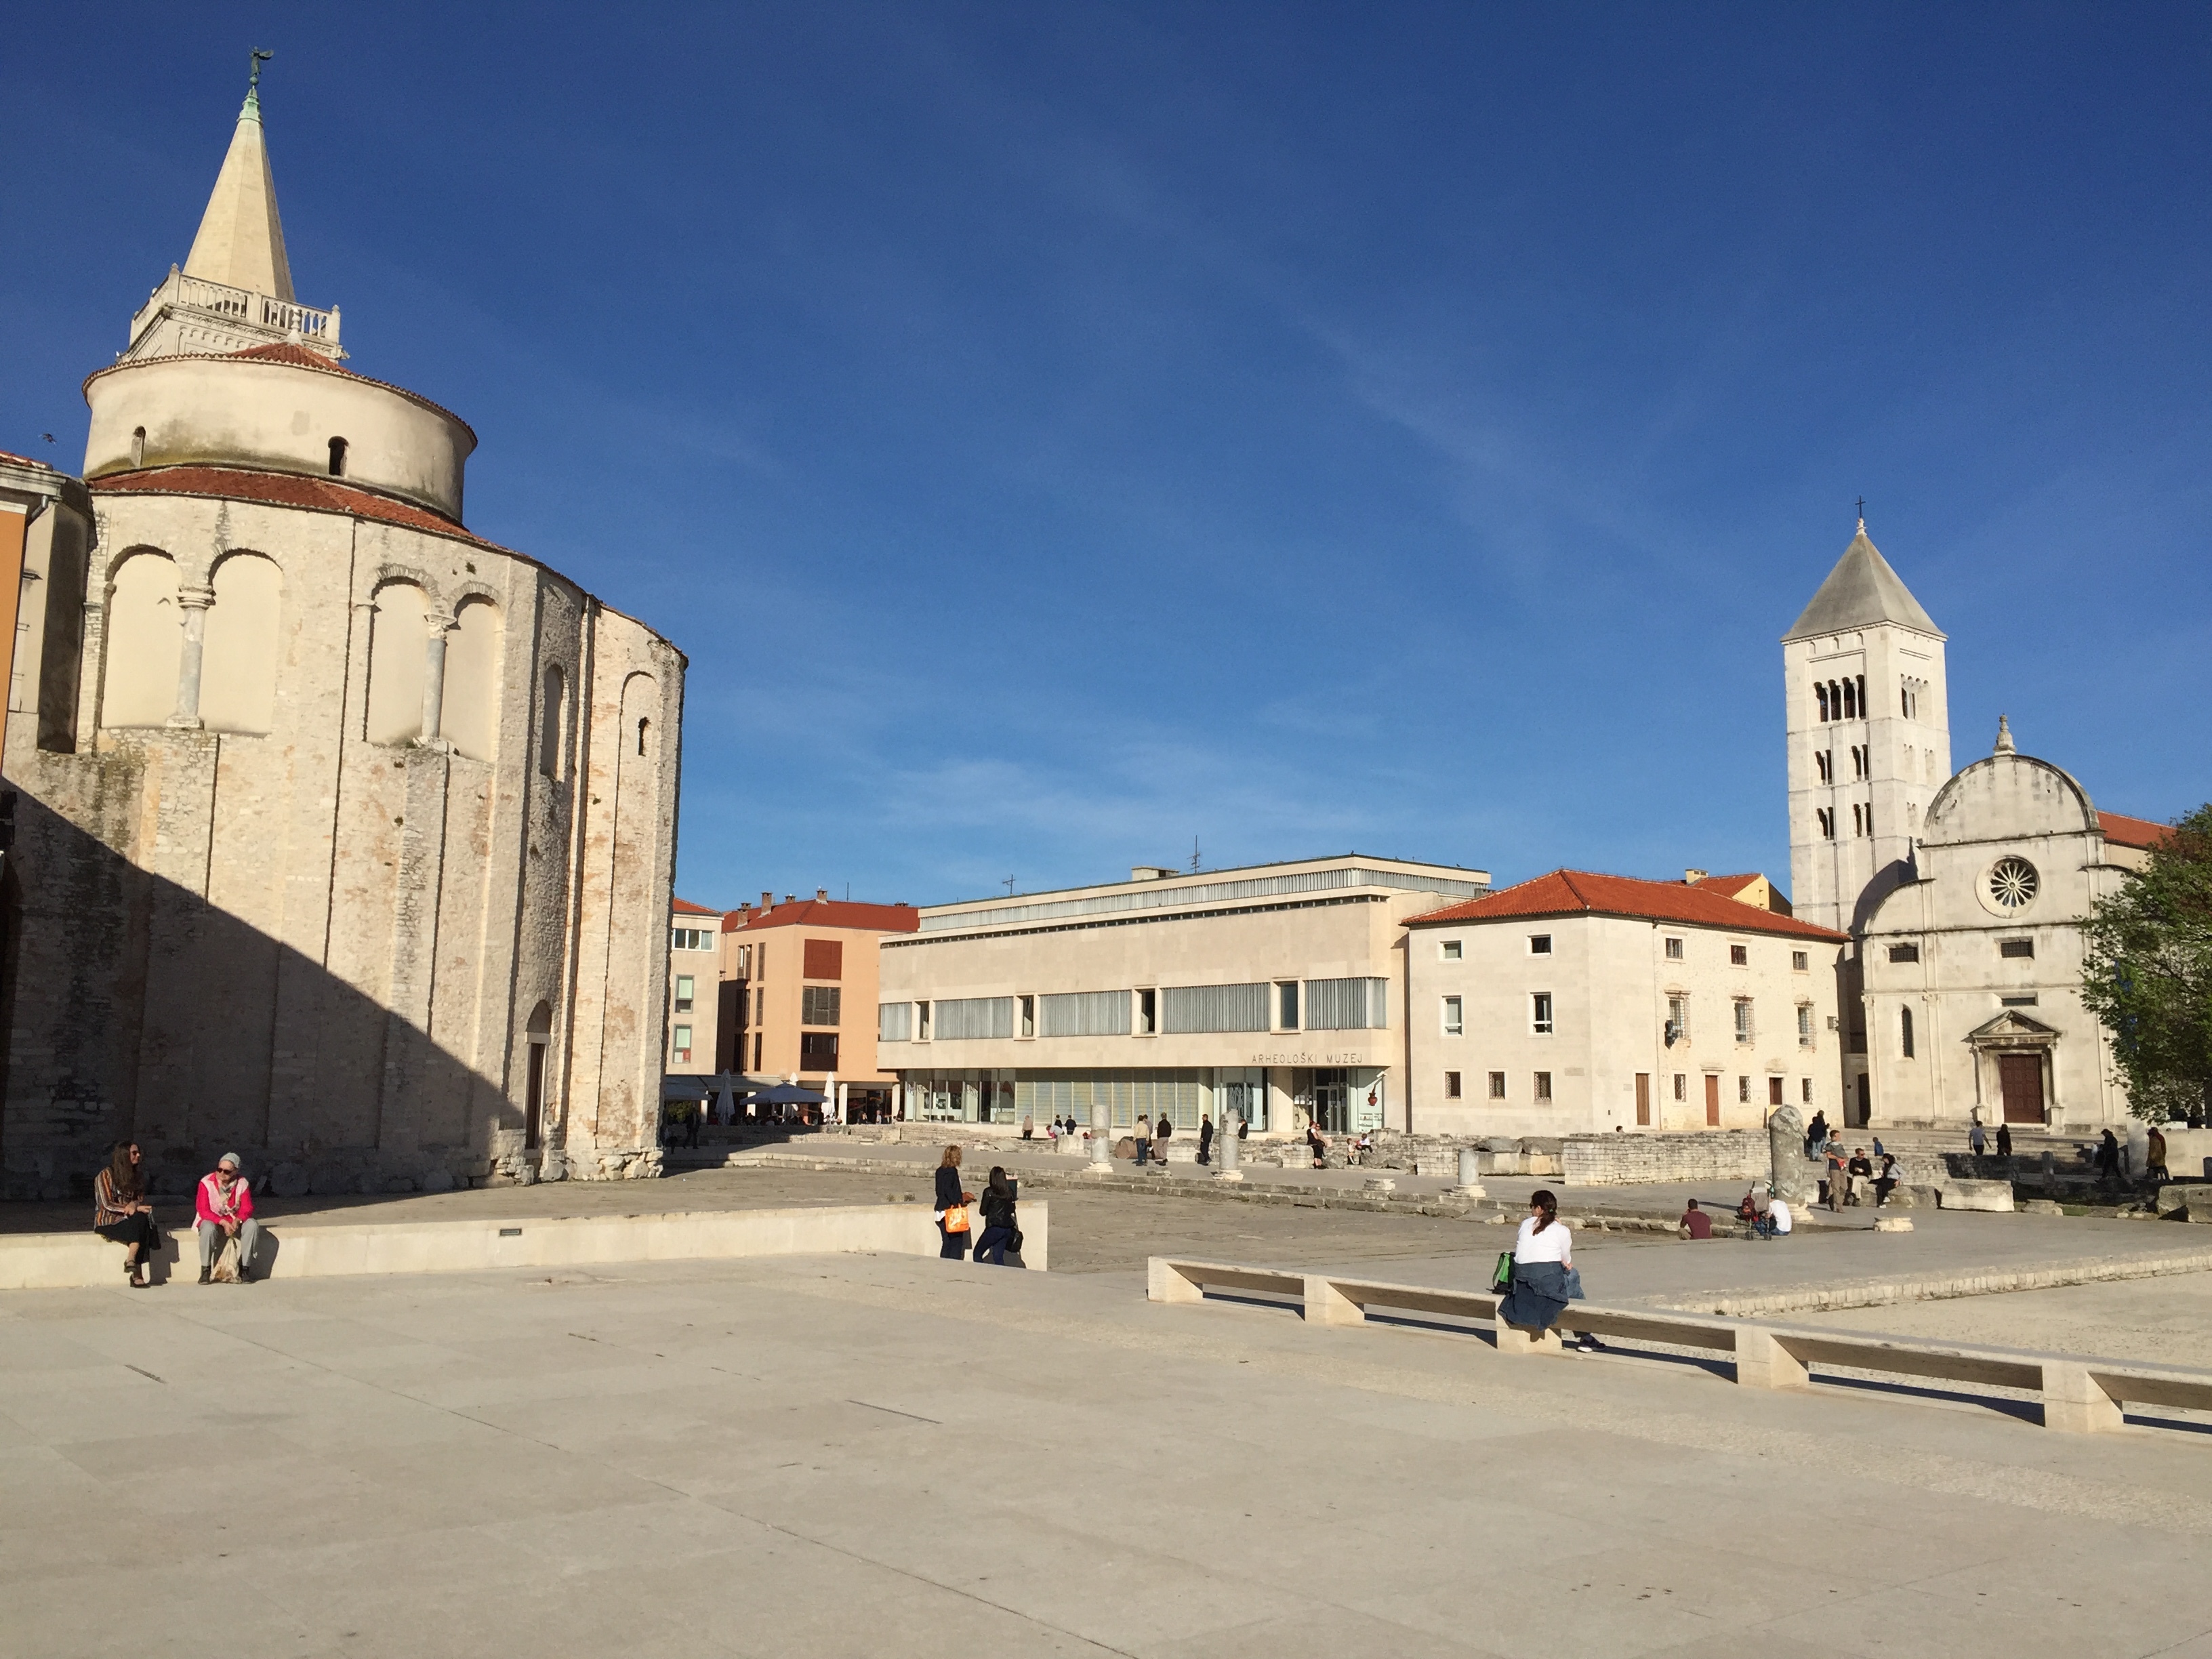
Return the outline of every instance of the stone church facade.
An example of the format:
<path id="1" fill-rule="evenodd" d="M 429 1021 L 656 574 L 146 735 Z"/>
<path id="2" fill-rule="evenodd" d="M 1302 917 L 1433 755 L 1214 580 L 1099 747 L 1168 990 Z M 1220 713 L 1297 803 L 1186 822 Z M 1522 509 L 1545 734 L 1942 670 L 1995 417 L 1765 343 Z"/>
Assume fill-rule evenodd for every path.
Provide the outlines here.
<path id="1" fill-rule="evenodd" d="M 1973 1121 L 2080 1132 L 2127 1121 L 2128 1100 L 2103 1029 L 2080 998 L 2085 922 L 2096 903 L 2144 865 L 2164 826 L 2097 809 L 2079 781 L 2054 764 L 2019 754 L 2002 720 L 1993 753 L 1952 773 L 1943 635 L 1867 537 L 1863 526 L 1784 641 L 1794 914 L 1850 934 L 1838 1001 L 1850 1025 L 1840 1049 L 1847 1124 L 1963 1128 Z"/>
<path id="2" fill-rule="evenodd" d="M 338 317 L 294 297 L 257 96 L 249 96 L 191 253 L 133 319 L 127 349 L 85 383 L 90 417 L 82 494 L 60 490 L 27 545 L 27 604 L 8 724 L 5 784 L 19 794 L 17 842 L 7 861 L 0 1000 L 6 1042 L 0 1153 L 11 1196 L 60 1196 L 126 1134 L 143 1145 L 158 1188 L 175 1188 L 235 1150 L 279 1191 L 437 1190 L 459 1182 L 654 1173 L 684 659 L 670 642 L 532 559 L 476 536 L 461 519 L 468 425 L 417 394 L 354 373 L 338 345 Z"/>

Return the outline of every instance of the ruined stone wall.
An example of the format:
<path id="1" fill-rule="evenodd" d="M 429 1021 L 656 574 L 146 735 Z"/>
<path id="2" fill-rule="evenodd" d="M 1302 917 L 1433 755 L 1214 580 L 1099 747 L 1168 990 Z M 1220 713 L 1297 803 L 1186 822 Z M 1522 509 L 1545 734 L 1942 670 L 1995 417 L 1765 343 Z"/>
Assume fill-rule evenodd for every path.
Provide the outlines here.
<path id="1" fill-rule="evenodd" d="M 9 1196 L 58 1196 L 80 1188 L 118 1135 L 140 1139 L 158 1185 L 179 1189 L 231 1150 L 281 1191 L 435 1190 L 459 1182 L 653 1172 L 684 664 L 672 646 L 532 562 L 463 537 L 257 501 L 138 493 L 99 496 L 80 641 L 47 618 L 27 674 L 43 706 L 9 714 L 7 784 L 22 796 L 7 890 L 8 951 L 0 977 L 7 1054 L 0 1149 Z M 276 690 L 266 732 L 103 721 L 112 644 L 152 640 L 163 650 L 199 604 L 229 684 L 253 684 L 228 653 L 270 652 Z M 392 618 L 443 640 L 456 672 L 438 714 L 481 756 L 421 736 L 381 744 L 368 738 L 373 635 Z M 282 579 L 273 628 L 218 627 L 222 560 L 241 552 L 271 560 Z M 136 588 L 175 594 L 185 608 L 140 605 L 125 629 L 111 615 L 123 562 L 149 553 Z M 538 1146 L 529 1145 L 525 1081 L 532 1013 L 549 1045 Z M 560 670 L 560 709 L 546 720 L 547 669 Z"/>

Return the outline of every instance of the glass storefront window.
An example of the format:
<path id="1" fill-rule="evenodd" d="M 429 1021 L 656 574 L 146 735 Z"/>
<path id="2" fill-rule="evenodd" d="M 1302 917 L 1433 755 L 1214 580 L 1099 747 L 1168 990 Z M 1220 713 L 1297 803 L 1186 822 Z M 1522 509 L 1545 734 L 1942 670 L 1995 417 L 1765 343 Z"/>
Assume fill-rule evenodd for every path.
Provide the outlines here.
<path id="1" fill-rule="evenodd" d="M 1265 1068 L 1218 1068 L 1215 1074 L 1214 1094 L 1215 1121 L 1218 1126 L 1226 1127 L 1233 1118 L 1242 1118 L 1254 1132 L 1263 1133 L 1268 1129 L 1267 1076 Z"/>

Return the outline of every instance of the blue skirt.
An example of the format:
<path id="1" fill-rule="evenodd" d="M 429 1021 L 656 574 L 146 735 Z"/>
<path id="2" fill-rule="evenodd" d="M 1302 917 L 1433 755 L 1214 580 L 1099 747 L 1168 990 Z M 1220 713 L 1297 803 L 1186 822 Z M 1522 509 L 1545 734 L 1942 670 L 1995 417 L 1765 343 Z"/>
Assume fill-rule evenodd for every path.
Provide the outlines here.
<path id="1" fill-rule="evenodd" d="M 1558 1262 L 1514 1263 L 1512 1287 L 1498 1304 L 1498 1316 L 1510 1325 L 1534 1330 L 1547 1329 L 1556 1324 L 1570 1300 L 1567 1269 Z"/>

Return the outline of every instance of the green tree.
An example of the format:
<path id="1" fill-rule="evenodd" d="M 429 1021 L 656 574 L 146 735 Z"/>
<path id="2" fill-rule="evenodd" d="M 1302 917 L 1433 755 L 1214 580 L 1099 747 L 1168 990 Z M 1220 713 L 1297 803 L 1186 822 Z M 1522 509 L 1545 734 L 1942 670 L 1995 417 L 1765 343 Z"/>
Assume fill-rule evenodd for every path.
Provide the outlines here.
<path id="1" fill-rule="evenodd" d="M 2152 850 L 2150 865 L 2115 894 L 2099 902 L 2088 924 L 2083 992 L 2085 1002 L 2110 1031 L 2136 1115 L 2156 1121 L 2197 1107 L 2212 1113 L 2212 803 L 2178 821 L 2172 834 Z"/>

